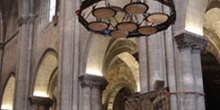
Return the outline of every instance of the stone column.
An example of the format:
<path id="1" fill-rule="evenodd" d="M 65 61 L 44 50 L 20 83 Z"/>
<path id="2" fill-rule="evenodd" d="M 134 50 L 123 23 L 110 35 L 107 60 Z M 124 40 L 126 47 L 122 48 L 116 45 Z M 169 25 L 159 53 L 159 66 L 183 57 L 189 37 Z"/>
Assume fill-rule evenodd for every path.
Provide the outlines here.
<path id="1" fill-rule="evenodd" d="M 205 46 L 207 42 L 204 42 L 204 38 L 201 37 L 188 32 L 185 32 L 175 36 L 175 38 L 177 42 L 179 50 L 180 66 L 181 71 L 179 74 L 178 92 L 175 92 L 180 96 L 179 99 L 179 109 L 182 110 L 197 110 L 196 105 L 197 105 L 196 96 L 199 94 L 196 89 L 197 87 L 196 83 L 198 79 L 197 80 L 197 75 L 195 75 L 196 70 L 197 71 L 201 71 L 201 67 L 199 70 L 195 68 L 195 63 L 200 63 L 199 65 L 201 66 L 201 62 L 196 61 L 196 62 L 193 60 L 197 59 L 197 60 L 201 58 L 197 58 L 198 56 L 193 55 L 192 51 L 194 50 L 194 47 L 204 47 L 204 44 Z M 203 82 L 198 82 L 201 83 Z"/>
<path id="2" fill-rule="evenodd" d="M 18 50 L 18 59 L 16 68 L 16 72 L 15 76 L 16 80 L 15 90 L 14 109 L 15 110 L 28 110 L 29 102 L 28 100 L 30 83 L 29 84 L 30 75 L 29 71 L 30 72 L 28 67 L 30 67 L 29 59 L 27 59 L 30 54 L 29 48 L 30 32 L 29 34 L 30 29 L 29 24 L 29 17 L 28 13 L 30 12 L 23 12 L 19 19 L 18 18 L 19 31 Z M 25 7 L 22 3 L 23 11 L 29 11 L 29 1 L 25 0 L 22 2 L 25 2 Z"/>
<path id="3" fill-rule="evenodd" d="M 50 110 L 48 109 L 52 106 L 53 102 L 50 98 L 40 97 L 35 96 L 30 96 L 32 97 L 29 97 L 30 102 L 31 100 L 31 110 Z"/>
<path id="4" fill-rule="evenodd" d="M 140 67 L 139 65 L 140 69 L 139 67 L 140 73 L 140 81 L 141 93 L 142 93 L 148 92 L 148 73 L 147 69 L 148 71 L 147 62 L 147 42 L 146 37 L 141 37 L 137 39 L 138 49 L 139 61 Z"/>
<path id="5" fill-rule="evenodd" d="M 195 110 L 205 110 L 205 104 L 204 95 L 203 80 L 202 72 L 201 61 L 201 50 L 203 50 L 206 46 L 206 45 L 208 42 L 209 41 L 203 38 L 200 38 L 201 45 L 199 46 L 194 46 L 192 53 L 192 57 L 193 71 L 195 79 L 195 89 L 197 93 L 196 102 L 196 107 L 197 109 Z"/>
<path id="6" fill-rule="evenodd" d="M 102 110 L 102 91 L 105 87 L 107 84 L 107 82 L 104 77 L 97 76 L 91 75 L 85 74 L 87 75 L 83 75 L 78 78 L 80 79 L 83 93 L 82 100 L 83 100 L 81 105 L 83 106 L 79 108 L 81 109 L 79 110 Z"/>
<path id="7" fill-rule="evenodd" d="M 201 50 L 199 49 L 193 49 L 192 57 L 193 61 L 193 72 L 195 76 L 195 83 L 196 87 L 195 85 L 196 92 L 201 93 L 201 94 L 198 94 L 196 98 L 196 105 L 197 109 L 195 110 L 205 110 L 205 104 L 204 95 L 201 95 L 204 94 L 203 81 L 202 73 L 201 62 Z"/>
<path id="8" fill-rule="evenodd" d="M 77 0 L 61 0 L 60 3 L 60 11 L 59 22 L 58 24 L 60 28 L 59 35 L 60 33 L 59 42 L 59 62 L 58 67 L 59 65 L 58 72 L 58 86 L 57 105 L 57 109 L 60 110 L 78 110 L 79 108 L 79 85 L 78 81 L 79 71 L 80 44 L 79 26 L 78 19 L 77 15 L 74 13 L 79 7 L 79 1 Z"/>
<path id="9" fill-rule="evenodd" d="M 181 61 L 180 59 L 181 67 L 181 71 L 180 75 L 181 79 L 180 81 L 181 85 L 181 92 L 184 94 L 181 94 L 182 96 L 180 100 L 181 100 L 180 103 L 180 108 L 181 106 L 180 110 L 195 110 L 196 106 L 195 108 L 195 94 L 192 93 L 192 94 L 189 92 L 193 92 L 195 91 L 195 87 L 194 82 L 195 84 L 193 73 L 192 71 L 191 52 L 192 51 L 190 46 L 188 46 L 180 48 L 180 53 Z"/>
<path id="10" fill-rule="evenodd" d="M 148 88 L 149 86 L 149 91 L 155 90 L 154 85 L 157 80 L 164 80 L 166 84 L 166 75 L 165 55 L 164 40 L 164 36 L 163 32 L 161 32 L 156 34 L 148 36 L 147 41 L 147 48 L 148 57 L 147 55 L 148 65 L 148 77 L 149 83 Z M 162 12 L 162 5 L 155 2 L 156 1 L 150 0 L 146 0 L 146 2 L 149 6 L 153 6 L 151 7 L 150 7 L 148 12 L 150 13 L 155 12 L 156 9 L 158 13 L 159 12 Z"/>
<path id="11" fill-rule="evenodd" d="M 174 45 L 172 32 L 171 30 L 172 28 L 171 27 L 166 30 L 168 31 L 165 31 L 165 47 L 166 53 L 165 51 L 166 62 L 167 78 L 167 83 L 169 84 L 167 84 L 170 90 L 170 92 L 176 92 L 176 76 L 175 63 L 174 58 L 175 60 L 174 53 Z M 171 94 L 170 99 L 171 110 L 177 110 L 177 98 L 176 94 Z"/>

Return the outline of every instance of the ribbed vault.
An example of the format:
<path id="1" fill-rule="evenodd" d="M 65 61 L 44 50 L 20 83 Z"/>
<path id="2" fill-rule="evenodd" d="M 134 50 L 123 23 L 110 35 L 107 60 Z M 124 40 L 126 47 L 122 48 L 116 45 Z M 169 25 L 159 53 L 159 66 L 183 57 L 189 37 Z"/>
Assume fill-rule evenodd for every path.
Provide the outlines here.
<path id="1" fill-rule="evenodd" d="M 140 87 L 139 69 L 139 65 L 135 58 L 133 54 L 137 52 L 136 43 L 135 39 L 111 39 L 107 48 L 105 55 L 103 69 L 103 74 L 109 84 L 108 85 L 103 93 L 103 99 L 104 109 L 108 110 L 112 110 L 114 107 L 114 102 L 116 101 L 115 99 L 117 95 L 121 90 L 122 88 L 126 88 L 132 92 L 133 93 L 139 91 Z"/>

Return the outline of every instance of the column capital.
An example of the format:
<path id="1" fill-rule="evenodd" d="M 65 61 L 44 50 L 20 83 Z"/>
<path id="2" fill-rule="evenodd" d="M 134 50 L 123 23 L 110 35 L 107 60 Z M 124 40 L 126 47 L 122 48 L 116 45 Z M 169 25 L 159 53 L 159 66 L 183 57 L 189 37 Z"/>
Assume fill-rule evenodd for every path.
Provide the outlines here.
<path id="1" fill-rule="evenodd" d="M 87 74 L 79 76 L 79 79 L 81 82 L 82 87 L 94 87 L 102 89 L 104 89 L 107 84 L 107 82 L 105 78 L 100 76 L 91 75 Z"/>
<path id="2" fill-rule="evenodd" d="M 17 21 L 17 23 L 19 27 L 23 25 L 23 24 L 27 24 L 30 18 L 30 16 L 20 16 Z"/>
<path id="3" fill-rule="evenodd" d="M 208 39 L 202 36 L 196 35 L 196 34 L 185 31 L 181 33 L 174 36 L 177 43 L 178 44 L 178 48 L 181 49 L 188 47 L 191 47 L 193 50 L 196 49 L 202 50 L 205 49 L 206 45 L 207 47 Z"/>
<path id="4" fill-rule="evenodd" d="M 35 104 L 39 104 L 40 105 L 49 107 L 53 105 L 53 100 L 48 97 L 42 97 L 34 96 L 30 96 L 29 99 L 31 102 L 31 103 Z"/>
<path id="5" fill-rule="evenodd" d="M 18 26 L 23 26 L 21 25 L 26 24 L 30 21 L 30 22 L 34 22 L 35 20 L 38 16 L 37 14 L 31 14 L 28 16 L 20 16 L 17 21 Z"/>

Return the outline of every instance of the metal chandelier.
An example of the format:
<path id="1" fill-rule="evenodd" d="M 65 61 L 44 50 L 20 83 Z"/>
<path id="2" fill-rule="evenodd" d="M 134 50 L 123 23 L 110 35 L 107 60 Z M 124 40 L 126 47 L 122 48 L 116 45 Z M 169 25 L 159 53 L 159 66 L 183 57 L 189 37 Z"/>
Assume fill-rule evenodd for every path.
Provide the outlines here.
<path id="1" fill-rule="evenodd" d="M 140 0 L 135 0 L 137 1 L 131 0 L 86 0 L 81 2 L 81 4 L 80 9 L 75 12 L 77 13 L 79 20 L 79 22 L 89 31 L 100 34 L 107 37 L 128 38 L 133 37 L 148 36 L 167 29 L 170 25 L 174 23 L 176 18 L 176 14 L 175 7 L 172 0 L 154 0 L 154 1 L 163 5 L 170 8 L 170 12 L 166 13 L 156 12 L 150 13 L 149 10 L 150 8 L 144 1 Z"/>

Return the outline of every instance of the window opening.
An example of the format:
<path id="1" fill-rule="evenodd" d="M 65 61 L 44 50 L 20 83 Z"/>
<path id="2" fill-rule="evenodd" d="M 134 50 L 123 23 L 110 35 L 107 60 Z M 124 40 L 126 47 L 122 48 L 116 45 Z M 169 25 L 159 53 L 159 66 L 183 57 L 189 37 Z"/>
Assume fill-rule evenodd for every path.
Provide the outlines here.
<path id="1" fill-rule="evenodd" d="M 49 15 L 49 21 L 50 23 L 53 19 L 53 15 L 54 17 L 56 13 L 56 0 L 50 0 L 50 7 L 49 12 L 50 10 Z"/>

